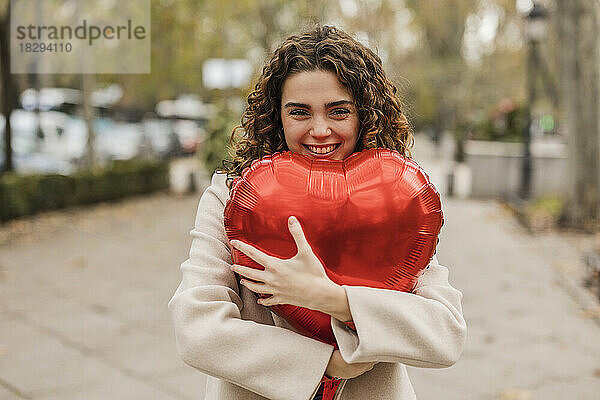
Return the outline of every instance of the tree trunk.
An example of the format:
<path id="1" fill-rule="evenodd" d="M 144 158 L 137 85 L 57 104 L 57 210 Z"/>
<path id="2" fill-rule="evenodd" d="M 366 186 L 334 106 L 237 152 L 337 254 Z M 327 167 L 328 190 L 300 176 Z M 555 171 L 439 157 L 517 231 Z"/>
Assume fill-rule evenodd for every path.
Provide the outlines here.
<path id="1" fill-rule="evenodd" d="M 92 93 L 94 89 L 95 83 L 94 75 L 89 73 L 82 73 L 82 97 L 83 115 L 87 129 L 87 140 L 86 145 L 85 166 L 88 168 L 93 169 L 98 166 L 98 158 L 96 152 L 96 137 L 93 125 L 94 119 L 94 111 L 90 102 Z"/>
<path id="2" fill-rule="evenodd" d="M 10 116 L 16 105 L 16 89 L 10 69 L 11 68 L 9 35 L 10 25 L 10 2 L 8 2 L 6 12 L 0 18 L 0 64 L 2 84 L 2 113 L 6 119 L 6 123 L 4 133 L 4 164 L 1 172 L 13 171 L 12 142 L 12 133 L 10 121 Z"/>
<path id="3" fill-rule="evenodd" d="M 570 191 L 564 215 L 565 223 L 570 227 L 586 230 L 594 229 L 597 225 L 599 215 L 600 175 L 598 160 L 600 156 L 599 135 L 600 135 L 598 114 L 600 110 L 599 91 L 599 69 L 598 22 L 597 3 L 593 0 L 574 0 L 567 2 L 558 2 L 559 10 L 563 16 L 560 27 L 561 37 L 561 107 L 569 142 Z"/>

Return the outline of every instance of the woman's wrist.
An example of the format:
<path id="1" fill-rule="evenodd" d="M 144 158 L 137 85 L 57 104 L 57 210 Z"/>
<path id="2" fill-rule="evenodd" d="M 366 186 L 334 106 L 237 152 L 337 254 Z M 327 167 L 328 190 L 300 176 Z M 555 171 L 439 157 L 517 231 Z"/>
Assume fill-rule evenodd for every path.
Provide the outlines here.
<path id="1" fill-rule="evenodd" d="M 352 317 L 347 297 L 346 292 L 342 286 L 332 282 L 323 292 L 322 303 L 319 311 L 323 312 L 332 316 L 340 321 L 345 322 L 352 321 Z"/>

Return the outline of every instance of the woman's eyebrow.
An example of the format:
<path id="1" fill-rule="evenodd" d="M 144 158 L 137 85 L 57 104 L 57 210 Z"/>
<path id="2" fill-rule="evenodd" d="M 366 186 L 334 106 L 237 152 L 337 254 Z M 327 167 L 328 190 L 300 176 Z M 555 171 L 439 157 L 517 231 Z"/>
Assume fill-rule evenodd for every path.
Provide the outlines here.
<path id="1" fill-rule="evenodd" d="M 338 101 L 330 102 L 325 104 L 325 108 L 328 108 L 336 106 L 346 104 L 351 105 L 355 104 L 352 101 L 348 100 L 340 100 Z M 289 102 L 285 104 L 284 108 L 293 107 L 300 107 L 304 108 L 311 109 L 310 105 L 302 103 L 290 102 Z"/>
<path id="2" fill-rule="evenodd" d="M 351 101 L 347 100 L 338 100 L 340 101 L 331 102 L 326 104 L 325 107 L 328 108 L 336 106 L 346 104 L 351 105 L 355 104 Z"/>

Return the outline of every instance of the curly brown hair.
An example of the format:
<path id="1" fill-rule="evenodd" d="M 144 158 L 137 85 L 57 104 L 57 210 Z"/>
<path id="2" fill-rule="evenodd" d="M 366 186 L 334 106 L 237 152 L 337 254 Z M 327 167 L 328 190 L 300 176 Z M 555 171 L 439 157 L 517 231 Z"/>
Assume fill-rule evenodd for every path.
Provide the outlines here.
<path id="1" fill-rule="evenodd" d="M 227 172 L 227 186 L 231 187 L 232 180 L 255 160 L 267 155 L 288 150 L 283 130 L 280 114 L 282 89 L 285 79 L 295 73 L 318 70 L 330 71 L 336 74 L 339 81 L 351 93 L 357 109 L 359 121 L 359 135 L 355 152 L 370 148 L 382 147 L 397 151 L 406 157 L 411 158 L 410 149 L 414 142 L 412 129 L 402 110 L 402 105 L 395 86 L 386 76 L 380 59 L 375 53 L 343 31 L 333 26 L 323 26 L 317 25 L 314 29 L 288 38 L 277 48 L 263 68 L 257 83 L 247 99 L 248 104 L 241 119 L 241 125 L 235 127 L 231 135 L 229 151 L 230 160 L 224 160 L 222 172 Z M 237 130 L 243 131 L 236 141 Z"/>

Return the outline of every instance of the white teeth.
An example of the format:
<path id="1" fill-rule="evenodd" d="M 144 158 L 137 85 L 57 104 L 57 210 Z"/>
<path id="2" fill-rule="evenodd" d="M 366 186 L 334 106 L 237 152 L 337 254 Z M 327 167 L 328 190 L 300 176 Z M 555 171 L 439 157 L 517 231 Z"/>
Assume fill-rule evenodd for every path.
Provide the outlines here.
<path id="1" fill-rule="evenodd" d="M 312 151 L 314 153 L 321 154 L 325 154 L 331 152 L 336 146 L 337 145 L 333 145 L 323 148 L 321 147 L 307 146 L 311 152 Z"/>

